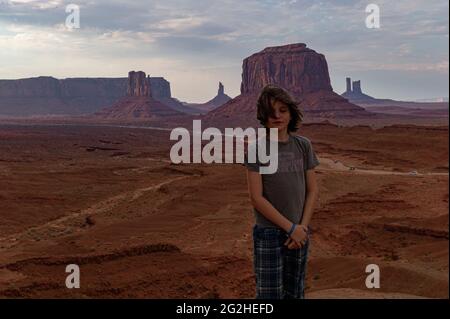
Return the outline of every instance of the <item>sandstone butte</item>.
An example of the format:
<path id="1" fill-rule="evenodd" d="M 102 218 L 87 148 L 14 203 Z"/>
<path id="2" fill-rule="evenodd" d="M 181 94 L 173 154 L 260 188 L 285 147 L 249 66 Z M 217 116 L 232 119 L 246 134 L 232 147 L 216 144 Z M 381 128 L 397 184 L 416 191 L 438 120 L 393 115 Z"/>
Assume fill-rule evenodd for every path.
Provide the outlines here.
<path id="1" fill-rule="evenodd" d="M 110 107 L 105 108 L 95 114 L 96 117 L 107 119 L 124 119 L 128 120 L 146 118 L 150 118 L 181 115 L 181 113 L 153 98 L 150 82 L 150 78 L 146 76 L 145 72 L 141 71 L 130 71 L 128 75 L 127 96 L 121 99 L 116 103 Z"/>
<path id="2" fill-rule="evenodd" d="M 242 67 L 242 78 L 240 94 L 220 107 L 205 115 L 204 120 L 210 124 L 227 123 L 240 124 L 256 122 L 256 101 L 259 93 L 265 85 L 272 84 L 280 86 L 287 90 L 299 103 L 299 107 L 306 116 L 329 118 L 338 117 L 369 117 L 375 115 L 352 103 L 332 90 L 327 63 L 325 56 L 309 48 L 303 43 L 296 43 L 287 45 L 266 48 L 244 59 Z"/>

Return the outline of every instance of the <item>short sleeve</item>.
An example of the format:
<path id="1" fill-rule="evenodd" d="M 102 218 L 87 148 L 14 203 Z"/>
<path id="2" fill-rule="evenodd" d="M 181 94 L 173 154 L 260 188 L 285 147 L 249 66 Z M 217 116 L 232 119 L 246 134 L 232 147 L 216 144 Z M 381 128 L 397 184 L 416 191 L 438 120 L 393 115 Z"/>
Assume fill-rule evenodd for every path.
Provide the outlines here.
<path id="1" fill-rule="evenodd" d="M 252 171 L 259 172 L 260 170 L 260 164 L 258 160 L 258 158 L 256 144 L 250 144 L 246 152 L 244 154 L 244 161 L 243 165 Z M 250 158 L 249 159 L 248 152 L 252 150 L 253 150 L 255 155 L 254 159 Z"/>
<path id="2" fill-rule="evenodd" d="M 320 164 L 320 163 L 314 151 L 311 141 L 308 138 L 307 140 L 307 146 L 306 161 L 306 165 L 305 170 L 313 169 L 314 168 Z"/>
<path id="3" fill-rule="evenodd" d="M 248 169 L 251 171 L 259 172 L 260 165 L 259 164 L 255 155 L 255 161 L 250 161 L 248 157 L 248 153 L 246 151 L 244 154 L 244 161 L 243 165 Z"/>

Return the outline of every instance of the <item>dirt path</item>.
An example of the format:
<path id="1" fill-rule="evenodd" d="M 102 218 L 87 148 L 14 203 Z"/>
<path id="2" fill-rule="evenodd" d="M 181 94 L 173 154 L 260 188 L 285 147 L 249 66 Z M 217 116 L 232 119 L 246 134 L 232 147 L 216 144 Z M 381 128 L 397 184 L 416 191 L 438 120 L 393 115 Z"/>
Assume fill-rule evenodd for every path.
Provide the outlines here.
<path id="1" fill-rule="evenodd" d="M 79 212 L 53 220 L 44 224 L 30 228 L 25 231 L 0 238 L 0 245 L 3 246 L 3 249 L 12 247 L 16 245 L 19 239 L 23 238 L 30 233 L 44 233 L 48 231 L 53 234 L 63 234 L 68 231 L 68 225 L 84 220 L 87 216 L 93 216 L 110 211 L 119 204 L 128 201 L 134 201 L 145 194 L 146 192 L 154 190 L 178 180 L 185 179 L 189 177 L 198 175 L 184 175 L 175 177 L 155 185 L 121 193 L 107 198 Z M 418 173 L 413 174 L 406 172 L 399 172 L 383 170 L 375 170 L 355 168 L 353 169 L 342 162 L 333 160 L 329 158 L 320 157 L 319 159 L 321 164 L 317 170 L 329 171 L 350 172 L 354 174 L 394 175 L 411 176 L 411 177 L 428 175 L 441 176 L 448 176 L 448 173 Z M 171 161 L 158 158 L 146 158 L 150 161 L 169 162 Z"/>
<path id="2" fill-rule="evenodd" d="M 115 207 L 125 201 L 134 201 L 145 194 L 147 192 L 158 189 L 173 182 L 199 175 L 185 175 L 181 176 L 178 176 L 152 186 L 141 188 L 131 191 L 127 191 L 107 198 L 79 212 L 65 216 L 38 226 L 32 227 L 24 231 L 4 237 L 0 238 L 0 250 L 8 249 L 18 244 L 20 240 L 26 238 L 30 233 L 37 234 L 41 234 L 42 237 L 61 235 L 70 231 L 70 226 L 83 223 L 86 217 L 98 215 L 110 211 Z"/>
<path id="3" fill-rule="evenodd" d="M 437 176 L 449 176 L 449 173 L 425 173 L 413 172 L 415 173 L 409 172 L 400 172 L 384 170 L 373 170 L 369 169 L 353 168 L 353 169 L 349 166 L 339 161 L 335 161 L 329 158 L 320 157 L 319 160 L 322 164 L 319 168 L 319 170 L 336 171 L 346 171 L 358 174 L 364 174 L 387 175 L 392 175 L 413 176 L 411 177 L 418 176 L 424 176 L 428 175 Z"/>

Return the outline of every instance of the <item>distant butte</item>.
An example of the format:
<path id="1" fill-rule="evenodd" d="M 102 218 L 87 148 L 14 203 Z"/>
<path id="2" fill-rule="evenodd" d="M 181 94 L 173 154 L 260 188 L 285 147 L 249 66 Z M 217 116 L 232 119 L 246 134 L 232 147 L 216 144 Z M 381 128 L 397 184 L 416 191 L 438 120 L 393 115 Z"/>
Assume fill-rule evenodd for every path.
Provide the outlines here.
<path id="1" fill-rule="evenodd" d="M 371 112 L 385 115 L 398 116 L 400 115 L 408 117 L 435 118 L 448 118 L 449 112 L 449 103 L 444 101 L 440 102 L 401 101 L 390 99 L 386 99 L 376 98 L 363 93 L 361 86 L 361 80 L 352 81 L 350 77 L 346 77 L 346 91 L 341 95 L 351 102 L 362 107 Z"/>
<path id="2" fill-rule="evenodd" d="M 113 104 L 123 97 L 128 96 L 129 78 L 125 77 L 115 78 L 72 78 L 58 79 L 47 76 L 10 80 L 0 80 L 0 116 L 16 116 L 21 117 L 46 115 L 74 115 L 91 114 Z M 179 101 L 171 96 L 170 82 L 162 77 L 148 77 L 150 83 L 152 98 L 181 112 L 189 114 L 198 114 L 202 112 L 184 105 Z"/>
<path id="3" fill-rule="evenodd" d="M 105 108 L 100 111 L 95 113 L 93 116 L 104 119 L 116 119 L 125 120 L 142 119 L 160 117 L 181 115 L 182 113 L 168 106 L 153 98 L 152 97 L 150 78 L 146 76 L 144 71 L 130 71 L 128 77 L 127 96 L 121 99 L 116 103 L 110 107 Z"/>
<path id="4" fill-rule="evenodd" d="M 216 96 L 212 99 L 204 103 L 182 103 L 186 106 L 194 108 L 200 110 L 200 111 L 205 113 L 209 111 L 213 110 L 221 106 L 231 100 L 231 97 L 226 94 L 225 95 L 224 86 L 220 81 L 219 83 L 218 92 Z"/>
<path id="5" fill-rule="evenodd" d="M 342 96 L 355 103 L 362 102 L 373 102 L 376 100 L 375 98 L 370 96 L 363 93 L 361 87 L 361 81 L 359 80 L 355 81 L 351 81 L 351 77 L 347 77 L 346 80 L 346 91 L 340 96 Z"/>
<path id="6" fill-rule="evenodd" d="M 350 118 L 361 117 L 370 117 L 374 115 L 363 108 L 351 103 L 346 99 L 333 91 L 330 80 L 327 63 L 324 55 L 309 48 L 303 43 L 292 44 L 267 48 L 244 59 L 242 69 L 241 94 L 215 110 L 205 115 L 205 121 L 213 123 L 232 123 L 241 125 L 257 123 L 256 118 L 256 101 L 259 93 L 266 84 L 272 84 L 280 86 L 290 92 L 299 103 L 299 107 L 304 113 L 306 117 L 333 118 L 344 117 Z"/>

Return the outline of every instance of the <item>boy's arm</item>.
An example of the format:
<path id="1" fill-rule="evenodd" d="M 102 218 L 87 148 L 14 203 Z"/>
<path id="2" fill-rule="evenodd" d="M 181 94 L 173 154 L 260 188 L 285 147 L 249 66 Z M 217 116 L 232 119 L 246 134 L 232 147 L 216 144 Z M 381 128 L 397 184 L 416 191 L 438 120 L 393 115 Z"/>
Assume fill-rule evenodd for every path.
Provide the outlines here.
<path id="1" fill-rule="evenodd" d="M 263 193 L 262 180 L 261 176 L 258 172 L 247 170 L 247 175 L 248 189 L 252 206 L 261 213 L 269 220 L 283 229 L 288 233 L 292 225 L 292 222 L 282 215 L 267 199 L 263 197 Z"/>
<path id="2" fill-rule="evenodd" d="M 318 196 L 319 191 L 314 168 L 313 169 L 306 170 L 306 195 L 304 209 L 302 219 L 300 224 L 304 226 L 308 227 L 312 216 L 316 200 Z"/>

